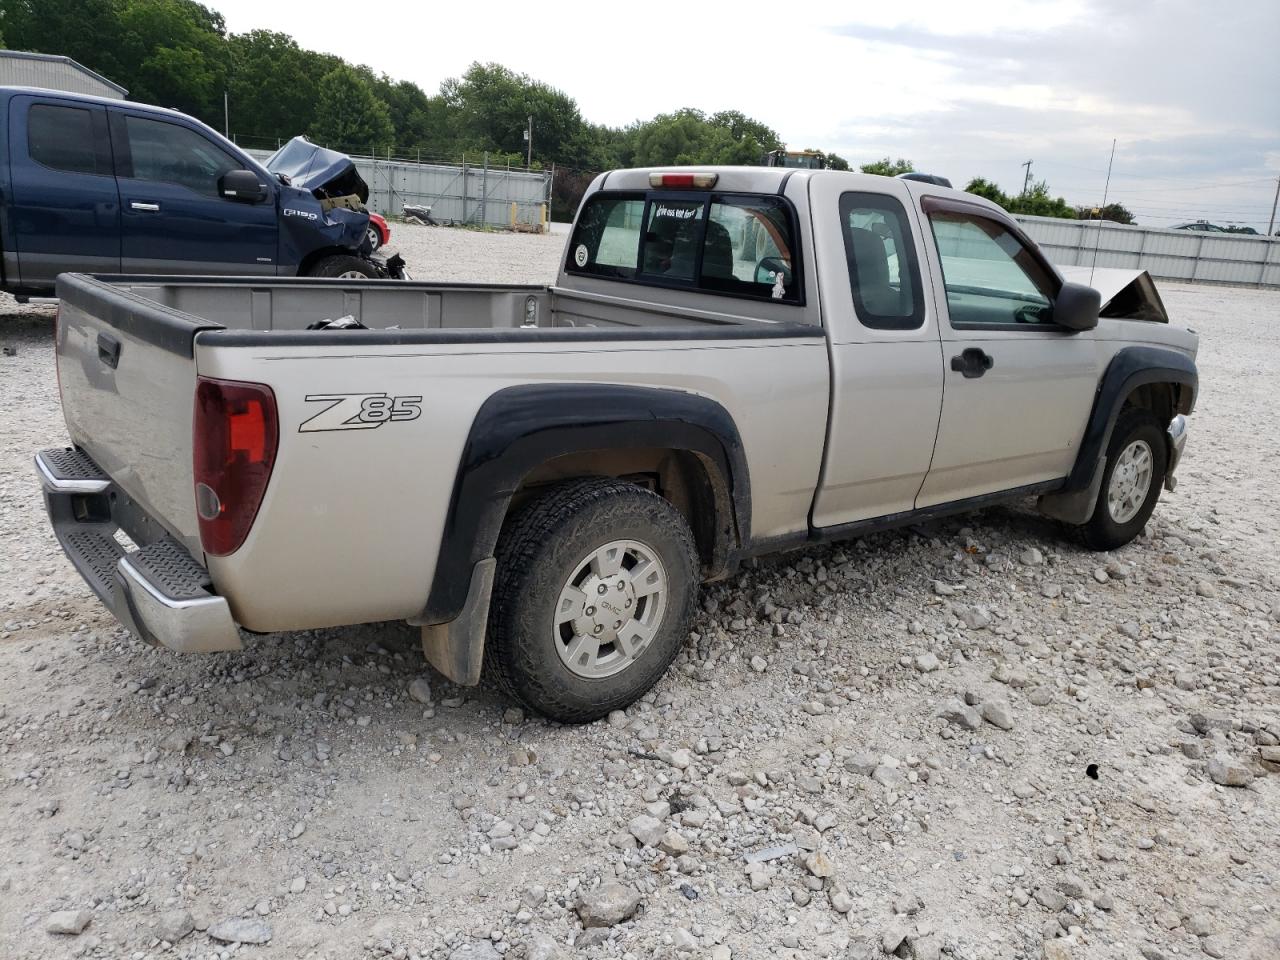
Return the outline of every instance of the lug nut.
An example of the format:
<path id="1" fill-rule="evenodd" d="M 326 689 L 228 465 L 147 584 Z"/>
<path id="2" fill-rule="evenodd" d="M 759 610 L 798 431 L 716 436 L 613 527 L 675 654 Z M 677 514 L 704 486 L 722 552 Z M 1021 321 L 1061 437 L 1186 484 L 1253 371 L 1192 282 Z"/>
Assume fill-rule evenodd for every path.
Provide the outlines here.
<path id="1" fill-rule="evenodd" d="M 631 599 L 627 599 L 625 603 L 625 607 L 628 609 L 632 607 L 633 602 Z"/>
<path id="2" fill-rule="evenodd" d="M 604 594 L 607 590 L 607 586 L 601 583 L 598 588 L 598 594 Z"/>
<path id="3" fill-rule="evenodd" d="M 591 606 L 586 607 L 584 612 L 586 616 L 593 616 L 595 613 L 595 607 Z"/>
<path id="4" fill-rule="evenodd" d="M 620 621 L 615 621 L 614 627 L 615 631 L 621 627 L 621 621 L 619 620 Z"/>
<path id="5" fill-rule="evenodd" d="M 600 634 L 603 629 L 602 625 L 595 625 L 593 632 L 595 634 Z"/>

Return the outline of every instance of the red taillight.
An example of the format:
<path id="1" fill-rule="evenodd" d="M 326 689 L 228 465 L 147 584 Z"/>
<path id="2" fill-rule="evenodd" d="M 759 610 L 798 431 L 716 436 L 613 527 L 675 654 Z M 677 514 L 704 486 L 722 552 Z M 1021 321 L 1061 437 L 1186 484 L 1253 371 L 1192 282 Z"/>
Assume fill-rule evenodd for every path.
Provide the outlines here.
<path id="1" fill-rule="evenodd" d="M 658 188 L 690 188 L 709 189 L 715 186 L 718 180 L 718 173 L 697 173 L 651 172 L 649 178 L 651 187 Z"/>
<path id="2" fill-rule="evenodd" d="M 273 467 L 278 443 L 278 423 L 274 394 L 267 385 L 199 377 L 197 384 L 193 422 L 193 455 L 196 504 L 202 544 L 206 553 L 221 557 L 238 550 L 249 533 L 266 490 Z"/>

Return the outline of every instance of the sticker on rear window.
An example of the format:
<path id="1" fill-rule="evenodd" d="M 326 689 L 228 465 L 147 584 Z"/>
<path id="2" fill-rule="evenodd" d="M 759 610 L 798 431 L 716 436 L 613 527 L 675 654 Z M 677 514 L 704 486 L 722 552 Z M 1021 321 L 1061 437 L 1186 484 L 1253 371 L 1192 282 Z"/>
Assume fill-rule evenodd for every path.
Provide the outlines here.
<path id="1" fill-rule="evenodd" d="M 585 267 L 589 258 L 589 252 L 586 244 L 579 244 L 574 251 L 574 261 L 579 268 Z"/>

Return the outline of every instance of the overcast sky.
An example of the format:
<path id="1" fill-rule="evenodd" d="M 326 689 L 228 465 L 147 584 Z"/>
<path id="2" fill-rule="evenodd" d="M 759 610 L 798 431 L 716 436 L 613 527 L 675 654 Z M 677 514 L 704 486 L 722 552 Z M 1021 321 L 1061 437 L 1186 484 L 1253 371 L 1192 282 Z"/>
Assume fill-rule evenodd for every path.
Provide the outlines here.
<path id="1" fill-rule="evenodd" d="M 1199 217 L 1266 228 L 1280 170 L 1280 0 L 913 0 L 907 3 L 609 3 L 485 0 L 481 3 L 321 0 L 286 5 L 250 0 L 203 0 L 223 13 L 231 32 L 265 28 L 291 33 L 302 46 L 334 53 L 435 92 L 443 79 L 461 74 L 472 61 L 495 61 L 566 91 L 590 121 L 617 126 L 689 105 L 705 110 L 737 109 L 772 126 L 790 146 L 832 150 L 858 164 L 887 155 L 911 158 L 918 169 L 945 175 L 958 185 L 984 175 L 1011 193 L 1021 187 L 1024 160 L 1033 159 L 1033 175 L 1075 205 L 1100 203 L 1112 138 L 1118 141 L 1109 198 L 1125 203 L 1145 223 L 1165 226 Z M 363 27 L 353 27 L 353 10 L 368 15 Z"/>

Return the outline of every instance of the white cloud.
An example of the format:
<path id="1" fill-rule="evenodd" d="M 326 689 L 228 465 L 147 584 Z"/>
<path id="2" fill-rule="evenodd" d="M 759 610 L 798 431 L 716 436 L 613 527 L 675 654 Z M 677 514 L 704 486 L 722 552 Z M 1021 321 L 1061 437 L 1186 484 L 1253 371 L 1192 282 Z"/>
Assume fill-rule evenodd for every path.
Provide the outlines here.
<path id="1" fill-rule="evenodd" d="M 1009 189 L 1021 183 L 1020 162 L 1033 156 L 1036 174 L 1073 202 L 1097 202 L 1112 138 L 1119 140 L 1112 193 L 1157 224 L 1200 216 L 1265 225 L 1271 195 L 1262 180 L 1280 165 L 1280 58 L 1280 5 L 1273 0 L 1233 0 L 1228 4 L 1183 0 L 915 0 L 908 4 L 649 3 L 487 2 L 478 6 L 389 2 L 360 9 L 346 0 L 312 0 L 303 8 L 242 0 L 207 0 L 224 14 L 231 31 L 265 28 L 289 32 L 304 46 L 331 52 L 431 90 L 475 61 L 495 61 L 558 87 L 576 99 L 586 119 L 617 126 L 689 105 L 706 110 L 737 109 L 772 126 L 792 145 L 823 147 L 861 163 L 888 154 L 907 157 L 962 184 L 975 174 L 992 177 Z M 359 30 L 348 26 L 361 14 L 368 16 Z"/>

